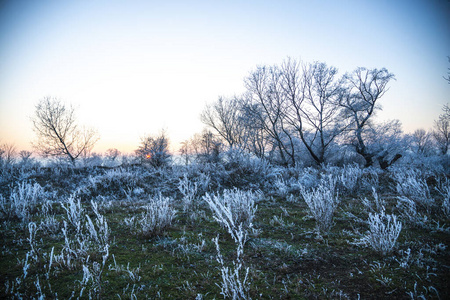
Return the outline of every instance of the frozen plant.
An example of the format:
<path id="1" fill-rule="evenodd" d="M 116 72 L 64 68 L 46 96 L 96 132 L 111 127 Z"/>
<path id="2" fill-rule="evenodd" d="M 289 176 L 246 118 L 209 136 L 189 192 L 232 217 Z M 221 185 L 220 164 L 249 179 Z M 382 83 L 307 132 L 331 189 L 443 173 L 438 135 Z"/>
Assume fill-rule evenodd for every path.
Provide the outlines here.
<path id="1" fill-rule="evenodd" d="M 409 169 L 396 169 L 393 173 L 393 177 L 396 182 L 396 190 L 399 195 L 407 197 L 413 200 L 428 211 L 434 203 L 434 201 L 431 197 L 429 189 L 427 184 L 425 180 L 421 178 L 420 172 L 415 170 Z"/>
<path id="2" fill-rule="evenodd" d="M 217 236 L 213 241 L 215 243 L 217 252 L 217 261 L 220 265 L 220 268 L 222 281 L 221 285 L 217 285 L 221 288 L 221 293 L 225 298 L 238 299 L 251 299 L 248 293 L 250 284 L 248 280 L 249 268 L 244 268 L 243 263 L 241 258 L 243 253 L 243 249 L 238 248 L 237 253 L 237 257 L 236 261 L 233 261 L 233 266 L 231 267 L 225 266 L 223 258 L 221 254 Z"/>
<path id="3" fill-rule="evenodd" d="M 300 188 L 302 187 L 306 189 L 309 189 L 317 187 L 319 180 L 319 176 L 318 171 L 312 168 L 305 168 L 304 170 L 303 168 L 303 173 L 298 176 L 297 184 Z"/>
<path id="4" fill-rule="evenodd" d="M 245 230 L 253 227 L 253 221 L 257 209 L 256 200 L 260 197 L 260 193 L 249 191 L 242 191 L 236 188 L 231 190 L 224 190 L 222 196 L 218 194 L 211 195 L 207 192 L 203 198 L 208 204 L 214 215 L 214 219 L 222 226 L 228 229 L 232 237 L 240 225 Z"/>
<path id="5" fill-rule="evenodd" d="M 211 182 L 211 178 L 209 174 L 200 173 L 196 180 L 199 191 L 204 192 L 208 190 Z"/>
<path id="6" fill-rule="evenodd" d="M 436 189 L 442 196 L 443 197 L 442 204 L 442 210 L 444 214 L 447 218 L 450 218 L 450 181 L 447 177 L 444 182 L 440 181 L 437 186 Z"/>
<path id="7" fill-rule="evenodd" d="M 157 198 L 151 198 L 148 204 L 144 206 L 145 212 L 141 216 L 139 220 L 142 232 L 147 235 L 157 235 L 163 232 L 167 227 L 171 225 L 174 218 L 176 214 L 176 210 L 172 206 L 172 200 L 167 197 L 163 197 L 160 193 Z"/>
<path id="8" fill-rule="evenodd" d="M 404 220 L 407 220 L 412 224 L 416 226 L 423 227 L 427 221 L 427 216 L 425 215 L 420 214 L 417 210 L 417 208 L 416 201 L 409 199 L 408 197 L 400 196 L 401 197 L 397 197 L 397 208 L 399 211 L 401 215 Z"/>
<path id="9" fill-rule="evenodd" d="M 4 216 L 9 219 L 14 218 L 20 219 L 19 220 L 24 223 L 28 223 L 30 218 L 31 213 L 36 207 L 39 201 L 43 195 L 43 189 L 40 185 L 36 183 L 32 184 L 31 183 L 21 182 L 10 194 L 10 201 L 0 196 L 0 210 Z"/>
<path id="10" fill-rule="evenodd" d="M 378 187 L 379 183 L 379 173 L 382 172 L 381 170 L 373 167 L 363 168 L 362 173 L 360 179 L 360 186 L 365 189 L 370 189 L 374 187 Z"/>
<path id="11" fill-rule="evenodd" d="M 275 181 L 274 183 L 274 187 L 277 192 L 278 195 L 282 197 L 286 196 L 288 194 L 289 190 L 289 188 L 285 181 L 282 177 L 278 176 Z"/>
<path id="12" fill-rule="evenodd" d="M 88 285 L 89 281 L 92 281 L 92 285 L 88 288 L 89 294 L 89 299 L 94 298 L 91 296 L 95 295 L 97 299 L 101 299 L 102 291 L 103 293 L 102 281 L 102 277 L 106 264 L 107 260 L 109 256 L 109 247 L 107 247 L 105 252 L 102 256 L 102 262 L 100 263 L 95 261 L 89 262 L 90 257 L 88 256 L 85 262 L 82 267 L 83 269 L 83 280 L 81 281 L 81 285 L 80 298 L 81 298 L 84 290 Z"/>
<path id="13" fill-rule="evenodd" d="M 338 177 L 339 182 L 347 191 L 351 193 L 354 192 L 358 182 L 362 174 L 362 170 L 356 165 L 347 165 L 342 168 L 340 173 Z"/>
<path id="14" fill-rule="evenodd" d="M 76 201 L 74 195 L 71 195 L 66 202 L 67 203 L 61 203 L 61 205 L 66 212 L 67 220 L 69 225 L 78 233 L 80 232 L 81 228 L 81 222 L 84 212 L 84 210 L 81 205 L 79 197 Z"/>
<path id="15" fill-rule="evenodd" d="M 63 226 L 62 231 L 64 239 L 63 249 L 59 255 L 54 255 L 55 262 L 68 268 L 72 269 L 78 261 L 78 264 L 90 255 L 87 254 L 94 252 L 101 254 L 104 260 L 108 259 L 110 246 L 109 237 L 109 228 L 106 219 L 98 211 L 97 203 L 91 201 L 92 209 L 95 215 L 95 222 L 86 214 L 81 206 L 80 201 L 75 202 L 71 196 L 66 205 L 62 205 L 67 214 L 67 220 L 63 220 Z"/>
<path id="16" fill-rule="evenodd" d="M 369 231 L 366 236 L 362 238 L 361 243 L 370 245 L 374 250 L 384 255 L 390 253 L 393 249 L 401 231 L 402 227 L 402 223 L 398 221 L 396 215 L 386 215 L 383 209 L 380 213 L 369 214 Z"/>
<path id="17" fill-rule="evenodd" d="M 422 286 L 423 291 L 421 293 L 421 291 L 417 289 L 417 282 L 415 282 L 414 286 L 414 290 L 406 293 L 410 298 L 411 299 L 425 299 L 432 298 L 431 292 L 432 294 L 432 292 L 437 295 L 437 299 L 440 299 L 437 289 L 432 286 L 430 286 L 427 288 L 426 286 Z"/>
<path id="18" fill-rule="evenodd" d="M 374 199 L 375 200 L 371 201 L 366 198 L 363 199 L 362 202 L 367 209 L 373 212 L 379 212 L 384 210 L 385 208 L 385 201 L 379 198 L 375 188 L 373 186 L 372 189 L 372 195 Z"/>
<path id="19" fill-rule="evenodd" d="M 191 209 L 192 205 L 193 207 L 193 202 L 198 190 L 197 186 L 197 182 L 193 182 L 188 179 L 186 174 L 185 173 L 183 179 L 179 179 L 178 190 L 182 193 L 183 197 L 182 201 L 183 203 L 183 211 L 186 212 Z"/>
<path id="20" fill-rule="evenodd" d="M 308 206 L 310 211 L 316 222 L 318 228 L 321 233 L 328 233 L 332 226 L 332 220 L 334 212 L 336 209 L 339 202 L 338 195 L 336 191 L 336 179 L 332 175 L 328 175 L 321 179 L 317 187 L 309 190 L 301 186 L 300 189 L 301 194 Z"/>
<path id="21" fill-rule="evenodd" d="M 95 226 L 90 217 L 86 213 L 86 220 L 87 218 L 86 226 L 92 239 L 99 245 L 104 248 L 104 252 L 107 252 L 107 248 L 109 247 L 109 234 L 110 234 L 108 225 L 106 220 L 103 215 L 99 214 L 97 202 L 91 201 L 92 208 L 96 217 Z"/>

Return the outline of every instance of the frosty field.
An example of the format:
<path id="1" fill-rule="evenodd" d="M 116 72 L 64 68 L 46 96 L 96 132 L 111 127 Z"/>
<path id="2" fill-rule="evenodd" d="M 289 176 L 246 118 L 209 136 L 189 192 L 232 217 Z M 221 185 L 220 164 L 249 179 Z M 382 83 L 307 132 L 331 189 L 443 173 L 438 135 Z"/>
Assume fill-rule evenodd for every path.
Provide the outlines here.
<path id="1" fill-rule="evenodd" d="M 0 227 L 1 247 L 0 270 L 0 297 L 6 299 L 302 299 L 445 299 L 450 297 L 449 281 L 450 277 L 450 179 L 444 169 L 434 162 L 417 165 L 407 162 L 395 164 L 386 170 L 359 167 L 355 165 L 315 168 L 286 168 L 273 166 L 259 159 L 243 156 L 232 162 L 179 165 L 163 168 L 129 164 L 113 167 L 86 166 L 77 168 L 58 164 L 46 168 L 35 165 L 3 167 L 0 179 Z"/>

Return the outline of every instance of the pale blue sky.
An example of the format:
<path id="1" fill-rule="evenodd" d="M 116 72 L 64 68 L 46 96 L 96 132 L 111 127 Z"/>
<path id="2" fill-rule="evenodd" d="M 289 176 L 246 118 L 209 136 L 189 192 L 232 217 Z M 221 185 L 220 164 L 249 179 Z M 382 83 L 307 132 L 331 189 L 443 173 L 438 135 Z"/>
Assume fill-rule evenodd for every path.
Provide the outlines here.
<path id="1" fill-rule="evenodd" d="M 166 127 L 174 145 L 202 129 L 198 116 L 207 102 L 215 101 L 220 96 L 230 96 L 244 92 L 243 80 L 253 68 L 262 64 L 279 64 L 288 56 L 308 62 L 319 60 L 338 68 L 341 74 L 352 71 L 356 67 L 380 68 L 385 67 L 398 78 L 390 84 L 390 89 L 381 102 L 384 110 L 377 116 L 381 119 L 400 119 L 406 132 L 421 128 L 430 129 L 445 103 L 449 103 L 450 85 L 443 80 L 450 66 L 446 57 L 450 54 L 450 2 L 445 0 L 375 1 L 128 1 L 17 1 L 1 1 L 0 8 L 0 142 L 15 143 L 18 149 L 30 149 L 30 143 L 34 137 L 29 117 L 33 115 L 35 103 L 44 96 L 55 96 L 78 107 L 79 122 L 98 128 L 101 138 L 95 150 L 102 151 L 114 147 L 122 151 L 130 151 L 137 148 L 141 136 L 157 132 Z"/>

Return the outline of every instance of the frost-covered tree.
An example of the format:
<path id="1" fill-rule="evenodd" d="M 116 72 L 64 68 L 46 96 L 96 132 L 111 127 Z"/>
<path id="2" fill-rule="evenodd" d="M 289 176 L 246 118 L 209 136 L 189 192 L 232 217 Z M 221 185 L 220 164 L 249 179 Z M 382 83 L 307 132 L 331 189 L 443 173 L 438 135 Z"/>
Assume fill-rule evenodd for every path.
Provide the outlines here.
<path id="1" fill-rule="evenodd" d="M 337 76 L 338 70 L 334 67 L 328 66 L 324 63 L 316 62 L 309 64 L 305 64 L 300 71 L 298 62 L 292 60 L 287 60 L 282 66 L 282 88 L 289 104 L 286 113 L 287 122 L 290 124 L 306 148 L 308 152 L 317 164 L 321 164 L 325 162 L 326 156 L 326 152 L 333 143 L 344 131 L 348 127 L 348 123 L 341 113 L 342 108 L 339 104 L 339 100 L 342 94 L 342 81 Z"/>
<path id="2" fill-rule="evenodd" d="M 282 83 L 283 70 L 279 67 L 275 65 L 273 66 L 258 66 L 256 70 L 252 71 L 245 81 L 245 86 L 247 90 L 247 102 L 246 106 L 248 115 L 260 125 L 272 146 L 277 152 L 279 157 L 279 162 L 283 165 L 295 165 L 295 149 L 289 124 L 286 123 L 286 117 L 287 100 L 283 92 Z"/>
<path id="3" fill-rule="evenodd" d="M 450 107 L 448 103 L 442 107 L 443 112 L 435 122 L 435 129 L 433 135 L 440 153 L 443 155 L 447 154 L 450 143 Z"/>
<path id="4" fill-rule="evenodd" d="M 208 104 L 200 116 L 203 123 L 211 128 L 227 143 L 230 148 L 243 146 L 244 142 L 243 139 L 245 138 L 243 124 L 243 118 L 241 115 L 242 111 L 241 107 L 243 103 L 243 100 L 235 96 L 236 97 L 228 98 L 220 97 L 217 101 L 209 105 Z"/>
<path id="5" fill-rule="evenodd" d="M 246 106 L 254 120 L 258 120 L 257 124 L 261 124 L 264 131 L 273 143 L 273 149 L 277 150 L 281 163 L 294 165 L 299 155 L 299 143 L 304 145 L 308 153 L 317 164 L 325 162 L 327 149 L 345 129 L 347 125 L 340 113 L 342 109 L 338 102 L 341 96 L 342 82 L 337 76 L 337 69 L 318 62 L 302 65 L 294 59 L 288 59 L 280 65 L 258 67 L 246 80 L 246 86 L 250 101 Z"/>
<path id="6" fill-rule="evenodd" d="M 360 67 L 351 73 L 345 75 L 346 85 L 346 89 L 340 103 L 346 113 L 346 117 L 351 118 L 352 122 L 352 142 L 357 153 L 361 155 L 366 160 L 366 166 L 373 165 L 373 158 L 374 154 L 368 151 L 364 137 L 364 130 L 369 124 L 376 110 L 381 108 L 378 104 L 379 99 L 385 94 L 388 89 L 387 85 L 395 76 L 385 68 L 379 69 L 368 69 Z"/>
<path id="7" fill-rule="evenodd" d="M 411 134 L 410 139 L 411 147 L 412 149 L 415 153 L 424 155 L 430 153 L 431 149 L 432 135 L 424 129 L 417 129 Z"/>
<path id="8" fill-rule="evenodd" d="M 190 139 L 183 141 L 181 144 L 180 152 L 185 164 L 187 164 L 193 161 L 206 162 L 218 162 L 220 159 L 220 155 L 223 151 L 223 145 L 221 139 L 219 138 L 210 131 L 205 128 L 201 133 L 197 133 L 193 135 Z"/>
<path id="9" fill-rule="evenodd" d="M 402 125 L 399 120 L 391 120 L 386 122 L 376 123 L 370 123 L 364 130 L 362 135 L 364 140 L 366 143 L 366 152 L 371 155 L 373 161 L 377 161 L 382 169 L 385 169 L 394 163 L 403 156 L 406 149 L 405 144 L 406 146 L 405 138 L 403 134 Z"/>

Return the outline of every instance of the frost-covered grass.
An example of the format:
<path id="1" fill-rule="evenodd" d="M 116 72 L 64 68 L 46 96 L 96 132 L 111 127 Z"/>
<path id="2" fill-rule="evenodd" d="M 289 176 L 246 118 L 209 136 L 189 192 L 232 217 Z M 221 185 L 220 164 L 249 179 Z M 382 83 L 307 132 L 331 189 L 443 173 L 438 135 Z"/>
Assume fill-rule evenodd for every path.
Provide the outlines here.
<path id="1" fill-rule="evenodd" d="M 397 169 L 391 174 L 396 183 L 396 189 L 397 193 L 401 196 L 406 197 L 414 201 L 419 206 L 429 212 L 434 204 L 434 200 L 431 196 L 430 190 L 420 170 L 408 169 Z"/>
<path id="2" fill-rule="evenodd" d="M 142 207 L 144 210 L 139 217 L 135 216 L 125 219 L 124 223 L 128 225 L 131 230 L 137 230 L 145 236 L 154 236 L 158 235 L 162 233 L 170 226 L 171 226 L 177 212 L 173 205 L 173 200 L 168 197 L 164 197 L 160 194 L 155 197 L 150 197 L 148 202 L 144 205 Z"/>
<path id="3" fill-rule="evenodd" d="M 9 196 L 0 195 L 0 212 L 4 218 L 9 219 L 15 218 L 24 223 L 28 223 L 31 215 L 35 210 L 38 203 L 43 197 L 44 193 L 43 189 L 40 185 L 36 183 L 32 184 L 32 183 L 23 182 L 15 186 L 11 192 Z"/>
<path id="4" fill-rule="evenodd" d="M 0 298 L 9 299 L 149 299 L 338 299 L 370 299 L 449 298 L 450 222 L 446 208 L 448 204 L 448 180 L 444 174 L 435 173 L 433 180 L 427 180 L 422 174 L 412 175 L 408 169 L 381 170 L 328 167 L 324 169 L 287 169 L 271 167 L 259 161 L 245 164 L 252 175 L 242 179 L 234 178 L 226 179 L 226 168 L 214 170 L 212 165 L 177 168 L 162 171 L 139 167 L 116 169 L 48 170 L 25 176 L 26 180 L 10 182 L 0 189 L 1 214 L 0 219 Z M 255 177 L 256 172 L 265 172 L 264 183 L 256 182 L 247 186 L 243 183 Z M 429 208 L 417 196 L 424 195 L 434 200 Z M 228 186 L 229 182 L 239 182 L 239 187 Z M 317 235 L 317 228 L 328 234 Z M 195 223 L 191 217 L 196 212 Z"/>

